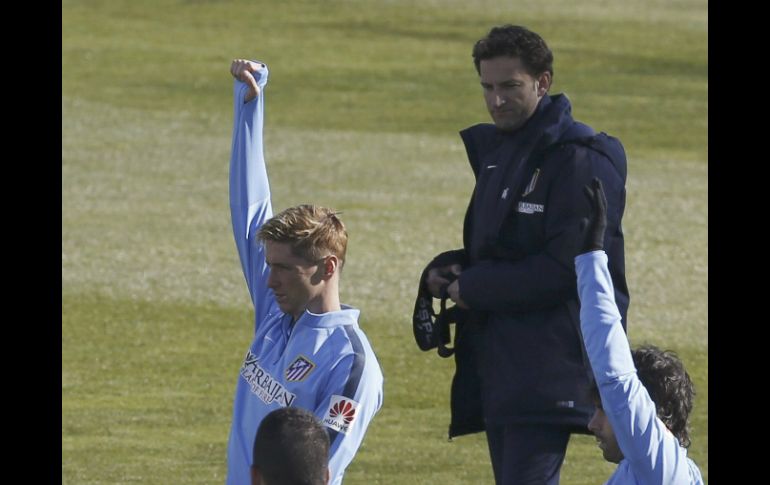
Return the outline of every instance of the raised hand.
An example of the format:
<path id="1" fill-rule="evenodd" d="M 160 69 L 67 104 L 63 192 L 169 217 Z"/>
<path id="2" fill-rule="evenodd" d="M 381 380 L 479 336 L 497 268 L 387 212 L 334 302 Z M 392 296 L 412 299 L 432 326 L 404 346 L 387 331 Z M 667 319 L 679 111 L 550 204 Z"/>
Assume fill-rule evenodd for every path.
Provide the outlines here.
<path id="1" fill-rule="evenodd" d="M 583 236 L 583 244 L 579 253 L 584 253 L 603 249 L 604 234 L 607 226 L 607 203 L 605 194 L 600 180 L 595 176 L 591 182 L 584 187 L 584 192 L 589 201 L 590 210 L 589 216 L 581 221 L 581 233 Z"/>
<path id="2" fill-rule="evenodd" d="M 263 67 L 265 65 L 244 59 L 234 59 L 231 64 L 230 71 L 234 78 L 249 85 L 250 89 L 244 99 L 244 102 L 248 102 L 255 98 L 259 95 L 260 91 L 259 87 L 252 73 Z"/>

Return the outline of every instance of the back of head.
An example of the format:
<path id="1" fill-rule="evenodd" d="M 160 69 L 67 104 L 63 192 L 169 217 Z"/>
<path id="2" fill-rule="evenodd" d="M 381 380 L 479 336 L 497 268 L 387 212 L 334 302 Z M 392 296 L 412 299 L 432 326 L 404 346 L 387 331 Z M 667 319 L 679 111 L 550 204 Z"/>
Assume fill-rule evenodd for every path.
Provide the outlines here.
<path id="1" fill-rule="evenodd" d="M 689 447 L 690 443 L 688 420 L 692 407 L 695 393 L 693 384 L 681 361 L 675 353 L 670 351 L 663 351 L 653 345 L 645 345 L 632 351 L 633 360 L 637 370 L 637 375 L 648 392 L 656 407 L 658 417 L 677 438 L 683 447 Z"/>
<path id="2" fill-rule="evenodd" d="M 481 61 L 503 56 L 519 58 L 532 76 L 537 76 L 546 71 L 553 77 L 553 54 L 543 39 L 536 33 L 531 31 L 524 27 L 507 24 L 492 28 L 485 37 L 476 42 L 472 53 L 476 70 L 480 75 L 480 65 Z"/>
<path id="3" fill-rule="evenodd" d="M 259 472 L 264 482 L 269 485 L 326 485 L 329 454 L 329 435 L 314 415 L 305 409 L 286 407 L 271 412 L 261 422 L 255 438 L 253 452 L 253 465 Z"/>
<path id="4" fill-rule="evenodd" d="M 259 230 L 258 238 L 263 241 L 270 241 L 290 244 L 295 255 L 313 262 L 330 254 L 336 255 L 343 263 L 345 258 L 348 236 L 344 225 L 333 209 L 307 204 L 303 204 L 286 209 L 273 217 L 262 225 Z"/>

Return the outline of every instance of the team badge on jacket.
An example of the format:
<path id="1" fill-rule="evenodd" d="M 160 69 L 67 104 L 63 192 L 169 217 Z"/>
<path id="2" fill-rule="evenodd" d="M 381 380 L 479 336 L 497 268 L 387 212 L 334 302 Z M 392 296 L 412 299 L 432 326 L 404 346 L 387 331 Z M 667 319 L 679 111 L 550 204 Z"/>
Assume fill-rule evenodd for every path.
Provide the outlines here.
<path id="1" fill-rule="evenodd" d="M 532 174 L 532 178 L 524 189 L 524 192 L 520 193 L 522 197 L 525 197 L 532 193 L 535 189 L 535 185 L 537 185 L 537 178 L 540 174 L 540 169 L 536 168 L 534 173 Z"/>
<path id="2" fill-rule="evenodd" d="M 336 395 L 332 395 L 330 401 L 329 407 L 322 421 L 324 425 L 334 430 L 347 435 L 354 423 L 356 418 L 356 414 L 359 403 L 347 397 Z"/>
<path id="3" fill-rule="evenodd" d="M 285 380 L 294 382 L 301 381 L 315 368 L 315 364 L 307 358 L 301 355 L 300 355 L 285 369 Z"/>
<path id="4" fill-rule="evenodd" d="M 534 173 L 529 183 L 525 189 L 522 194 L 522 197 L 525 197 L 534 191 L 539 176 L 540 170 L 541 169 L 537 168 Z"/>

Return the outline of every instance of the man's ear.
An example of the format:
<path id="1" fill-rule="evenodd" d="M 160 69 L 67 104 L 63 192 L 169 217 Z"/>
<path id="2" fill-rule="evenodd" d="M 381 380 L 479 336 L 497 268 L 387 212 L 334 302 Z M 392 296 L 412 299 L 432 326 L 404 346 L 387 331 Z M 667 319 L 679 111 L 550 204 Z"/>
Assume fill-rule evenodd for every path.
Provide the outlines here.
<path id="1" fill-rule="evenodd" d="M 334 273 L 340 271 L 340 259 L 335 255 L 330 255 L 325 258 L 324 265 L 324 279 L 329 278 L 334 275 Z"/>
<path id="2" fill-rule="evenodd" d="M 326 479 L 325 483 L 328 484 L 330 481 L 330 470 L 327 466 L 326 473 Z"/>
<path id="3" fill-rule="evenodd" d="M 546 71 L 542 73 L 536 80 L 537 84 L 537 96 L 540 97 L 544 96 L 547 93 L 551 86 L 552 77 L 550 72 Z"/>

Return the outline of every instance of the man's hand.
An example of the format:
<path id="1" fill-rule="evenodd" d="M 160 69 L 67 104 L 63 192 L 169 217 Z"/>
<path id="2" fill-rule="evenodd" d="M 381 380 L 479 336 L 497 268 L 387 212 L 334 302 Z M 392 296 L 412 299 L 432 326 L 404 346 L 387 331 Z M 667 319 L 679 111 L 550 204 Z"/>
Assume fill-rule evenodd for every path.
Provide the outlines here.
<path id="1" fill-rule="evenodd" d="M 446 288 L 446 291 L 450 299 L 461 308 L 468 309 L 469 307 L 460 298 L 459 281 L 457 278 L 463 270 L 461 264 L 455 264 L 446 266 L 429 269 L 426 283 L 429 291 L 435 298 L 442 298 L 442 289 Z"/>
<path id="2" fill-rule="evenodd" d="M 258 96 L 260 92 L 259 87 L 252 73 L 253 72 L 257 71 L 265 65 L 257 63 L 244 59 L 236 59 L 232 61 L 230 71 L 234 78 L 249 85 L 250 89 L 244 99 L 244 103 L 250 101 Z"/>
<path id="3" fill-rule="evenodd" d="M 607 203 L 601 181 L 595 176 L 591 182 L 584 187 L 584 192 L 589 201 L 590 210 L 589 217 L 585 218 L 581 221 L 581 233 L 583 236 L 583 244 L 580 250 L 580 254 L 603 249 L 604 234 L 607 226 Z"/>
<path id="4" fill-rule="evenodd" d="M 433 268 L 429 270 L 426 283 L 429 291 L 435 298 L 441 298 L 441 290 L 446 287 L 461 273 L 462 269 L 461 265 L 456 264 L 446 266 Z M 448 278 L 449 274 L 453 277 Z"/>
<path id="5" fill-rule="evenodd" d="M 447 288 L 447 292 L 451 300 L 459 307 L 465 309 L 469 309 L 468 305 L 460 298 L 459 279 L 455 279 Z"/>

